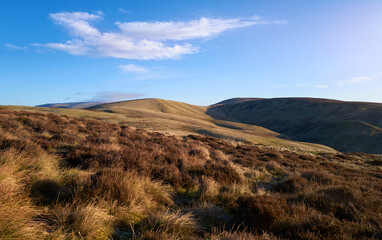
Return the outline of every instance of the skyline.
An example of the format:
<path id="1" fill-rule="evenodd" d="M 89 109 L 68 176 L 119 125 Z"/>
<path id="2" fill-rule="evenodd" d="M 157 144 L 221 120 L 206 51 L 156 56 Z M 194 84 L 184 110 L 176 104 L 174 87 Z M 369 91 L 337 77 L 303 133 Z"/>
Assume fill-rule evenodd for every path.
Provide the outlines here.
<path id="1" fill-rule="evenodd" d="M 229 1 L 195 1 L 191 3 L 180 1 L 80 1 L 66 1 L 62 3 L 47 1 L 5 1 L 0 2 L 0 79 L 2 86 L 0 93 L 0 105 L 26 105 L 31 106 L 48 103 L 91 101 L 116 101 L 137 98 L 160 98 L 200 105 L 209 105 L 232 97 L 314 97 L 353 101 L 382 102 L 382 27 L 382 2 L 377 0 L 355 1 L 336 0 L 315 2 L 291 1 L 287 3 L 280 1 L 255 1 L 245 0 L 234 3 Z"/>

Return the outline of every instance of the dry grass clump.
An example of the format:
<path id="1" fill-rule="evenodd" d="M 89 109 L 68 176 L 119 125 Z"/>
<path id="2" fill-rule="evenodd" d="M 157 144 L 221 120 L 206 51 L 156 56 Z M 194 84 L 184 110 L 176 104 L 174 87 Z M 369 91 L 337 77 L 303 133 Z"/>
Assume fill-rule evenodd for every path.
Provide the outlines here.
<path id="1" fill-rule="evenodd" d="M 200 199 L 203 200 L 213 202 L 217 201 L 218 195 L 219 195 L 220 185 L 213 179 L 209 177 L 202 177 L 201 180 L 199 188 L 200 194 Z"/>
<path id="2" fill-rule="evenodd" d="M 227 161 L 229 160 L 229 156 L 224 153 L 220 150 L 212 150 L 211 153 L 211 157 L 214 159 L 222 161 Z"/>
<path id="3" fill-rule="evenodd" d="M 42 231 L 42 226 L 33 220 L 33 216 L 38 213 L 33 207 L 30 200 L 23 189 L 24 185 L 21 180 L 25 180 L 25 176 L 21 169 L 15 167 L 15 161 L 21 158 L 15 154 L 13 155 L 9 153 L 0 153 L 0 239 L 38 239 L 39 235 Z"/>
<path id="4" fill-rule="evenodd" d="M 119 204 L 129 207 L 141 207 L 145 209 L 153 209 L 161 205 L 169 205 L 173 203 L 171 198 L 172 190 L 169 186 L 164 185 L 158 181 L 152 181 L 149 177 L 142 176 L 135 172 L 125 171 L 118 169 L 105 169 L 94 174 L 91 178 L 90 184 L 87 188 L 88 194 L 95 198 L 100 197 L 107 201 L 118 201 Z"/>
<path id="5" fill-rule="evenodd" d="M 52 232 L 58 232 L 67 239 L 110 239 L 112 232 L 112 217 L 103 209 L 92 203 L 85 204 L 68 203 L 70 204 L 56 205 L 45 214 L 42 217 L 49 225 Z"/>
<path id="6" fill-rule="evenodd" d="M 129 127 L 124 124 L 113 124 L 50 114 L 17 111 L 1 108 L 0 113 L 0 239 L 32 239 L 36 238 L 53 239 L 204 239 L 364 239 L 380 237 L 382 232 L 382 173 L 379 165 L 380 157 L 366 154 L 307 154 L 252 145 L 247 143 L 233 146 L 229 143 L 212 137 L 191 135 L 181 138 Z"/>
<path id="7" fill-rule="evenodd" d="M 258 234 L 254 234 L 243 231 L 220 231 L 219 229 L 215 229 L 209 238 L 209 239 L 218 240 L 276 240 L 280 239 L 276 237 L 267 233 Z"/>
<path id="8" fill-rule="evenodd" d="M 210 154 L 209 150 L 205 147 L 199 145 L 193 144 L 192 143 L 189 153 L 190 156 L 205 159 L 210 159 Z"/>
<path id="9" fill-rule="evenodd" d="M 5 176 L 2 171 L 6 169 L 0 168 L 0 239 L 38 239 L 42 231 L 42 226 L 36 222 L 33 221 L 33 217 L 36 213 L 36 211 L 31 204 L 29 199 L 22 193 L 22 189 L 15 183 L 18 179 L 9 179 L 13 176 Z"/>
<path id="10" fill-rule="evenodd" d="M 164 211 L 159 212 L 155 212 L 148 215 L 148 217 L 141 222 L 138 227 L 137 238 L 140 239 L 154 239 L 158 240 L 163 239 L 163 240 L 172 239 L 195 239 L 195 233 L 200 229 L 191 213 L 183 214 L 178 211 L 174 212 Z"/>

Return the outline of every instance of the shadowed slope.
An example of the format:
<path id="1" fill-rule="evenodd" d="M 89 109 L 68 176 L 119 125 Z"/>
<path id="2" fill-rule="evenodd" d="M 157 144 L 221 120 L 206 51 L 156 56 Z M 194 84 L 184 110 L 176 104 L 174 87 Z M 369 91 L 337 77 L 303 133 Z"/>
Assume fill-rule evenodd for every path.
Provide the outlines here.
<path id="1" fill-rule="evenodd" d="M 382 104 L 377 103 L 351 102 L 347 102 L 325 99 L 303 98 L 277 98 L 273 99 L 258 99 L 242 101 L 229 101 L 225 103 L 213 105 L 208 109 L 207 113 L 213 115 L 218 111 L 235 120 L 243 123 L 259 125 L 283 134 L 295 140 L 300 141 L 314 142 L 330 146 L 342 151 L 357 151 L 373 153 L 382 153 L 381 141 L 382 137 Z"/>
<path id="2" fill-rule="evenodd" d="M 91 107 L 97 105 L 102 104 L 99 102 L 70 102 L 66 103 L 56 103 L 44 104 L 36 106 L 37 107 L 42 107 L 57 108 L 61 108 L 78 109 L 82 109 Z"/>

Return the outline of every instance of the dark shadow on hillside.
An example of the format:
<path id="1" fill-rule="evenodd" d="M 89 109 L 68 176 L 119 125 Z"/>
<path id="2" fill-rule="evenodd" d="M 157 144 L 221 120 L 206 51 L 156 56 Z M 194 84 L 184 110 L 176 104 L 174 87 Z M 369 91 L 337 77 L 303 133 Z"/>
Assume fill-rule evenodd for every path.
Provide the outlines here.
<path id="1" fill-rule="evenodd" d="M 321 144 L 331 147 L 344 152 L 361 152 L 377 154 L 382 154 L 382 109 L 382 104 L 378 103 L 354 102 L 348 102 L 326 99 L 304 98 L 279 98 L 275 99 L 245 99 L 245 101 L 238 100 L 225 102 L 213 105 L 207 109 L 206 114 L 217 120 L 223 120 L 260 126 L 281 134 L 279 138 L 291 140 Z"/>

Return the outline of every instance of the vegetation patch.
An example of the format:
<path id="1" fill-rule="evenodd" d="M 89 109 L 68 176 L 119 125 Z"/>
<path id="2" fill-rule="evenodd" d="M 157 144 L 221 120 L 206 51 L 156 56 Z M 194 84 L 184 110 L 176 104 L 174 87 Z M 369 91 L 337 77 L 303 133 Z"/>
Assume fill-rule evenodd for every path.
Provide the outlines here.
<path id="1" fill-rule="evenodd" d="M 193 135 L 180 137 L 133 128 L 125 124 L 116 124 L 87 119 L 79 119 L 61 115 L 16 111 L 1 107 L 0 112 L 0 239 L 379 239 L 382 232 L 382 181 L 379 156 L 364 154 L 303 153 L 247 143 L 235 144 L 208 136 Z"/>

